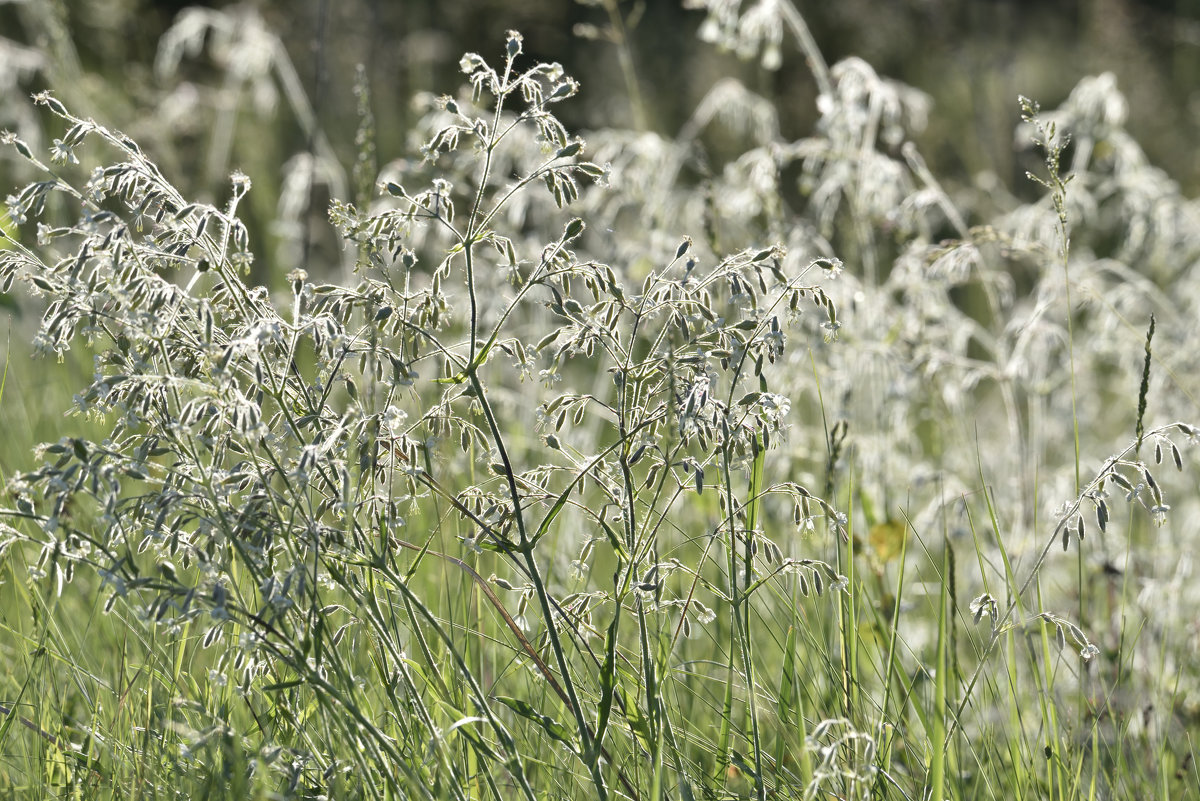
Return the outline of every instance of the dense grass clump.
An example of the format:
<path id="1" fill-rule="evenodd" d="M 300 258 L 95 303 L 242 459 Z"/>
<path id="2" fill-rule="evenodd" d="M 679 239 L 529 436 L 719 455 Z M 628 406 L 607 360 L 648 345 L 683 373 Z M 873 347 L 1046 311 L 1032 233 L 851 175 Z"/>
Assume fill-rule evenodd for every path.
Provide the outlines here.
<path id="1" fill-rule="evenodd" d="M 34 96 L 54 140 L 47 157 L 10 132 L 4 139 L 35 177 L 8 197 L 0 283 L 42 310 L 32 347 L 73 369 L 81 386 L 31 399 L 27 366 L 16 363 L 0 411 L 39 420 L 30 405 L 75 412 L 28 457 L 6 452 L 7 493 L 0 516 L 4 605 L 0 784 L 6 791 L 97 798 L 1008 798 L 1191 797 L 1199 680 L 1190 573 L 1194 531 L 1173 524 L 1198 510 L 1185 451 L 1197 435 L 1193 373 L 1199 209 L 1145 159 L 1125 128 L 1125 104 L 1110 75 L 1085 80 L 1055 112 L 1022 98 L 1021 142 L 1040 196 L 1024 203 L 998 186 L 951 197 L 912 143 L 931 112 L 927 98 L 852 58 L 829 67 L 793 5 L 706 2 L 702 37 L 777 67 L 786 36 L 803 50 L 820 91 L 818 128 L 794 142 L 779 132 L 774 107 L 732 79 L 718 83 L 677 137 L 607 128 L 576 136 L 555 115 L 581 88 L 559 65 L 525 57 L 522 35 L 510 31 L 498 59 L 464 54 L 462 91 L 425 99 L 412 151 L 373 175 L 377 145 L 364 81 L 353 197 L 335 193 L 327 213 L 342 253 L 323 266 L 308 245 L 280 248 L 286 280 L 255 286 L 253 236 L 238 212 L 253 190 L 236 171 L 220 203 L 187 198 L 133 139 L 42 92 Z M 704 136 L 718 126 L 744 149 L 724 164 L 709 163 Z M 167 36 L 173 57 L 188 28 Z"/>

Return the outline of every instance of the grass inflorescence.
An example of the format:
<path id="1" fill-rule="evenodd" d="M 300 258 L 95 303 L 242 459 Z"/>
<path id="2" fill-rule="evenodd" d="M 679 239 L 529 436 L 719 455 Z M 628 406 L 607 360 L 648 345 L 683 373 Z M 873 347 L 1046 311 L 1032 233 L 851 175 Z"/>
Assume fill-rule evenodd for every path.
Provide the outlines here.
<path id="1" fill-rule="evenodd" d="M 31 180 L 8 196 L 0 284 L 42 310 L 31 347 L 61 362 L 61 385 L 44 391 L 46 408 L 74 413 L 40 444 L 14 442 L 1 521 L 6 677 L 0 690 L 0 785 L 7 791 L 87 797 L 416 798 L 1011 798 L 1189 797 L 1199 675 L 1185 612 L 1200 600 L 1188 581 L 1190 533 L 1170 523 L 1197 503 L 1184 452 L 1197 435 L 1188 353 L 1198 210 L 1140 154 L 1111 75 L 1086 80 L 1052 113 L 1023 98 L 1018 141 L 1041 149 L 1044 196 L 977 203 L 946 191 L 913 143 L 931 112 L 927 97 L 852 57 L 829 67 L 793 4 L 691 3 L 706 11 L 701 37 L 779 68 L 781 48 L 794 39 L 815 75 L 820 121 L 809 137 L 786 139 L 770 103 L 731 79 L 717 84 L 676 138 L 650 133 L 642 97 L 630 92 L 641 131 L 569 132 L 556 113 L 582 91 L 561 65 L 527 58 L 522 35 L 509 31 L 498 59 L 464 54 L 462 91 L 424 99 L 415 153 L 387 153 L 377 137 L 366 78 L 357 80 L 358 160 L 327 211 L 344 260 L 320 268 L 306 239 L 274 289 L 255 284 L 253 236 L 239 213 L 253 188 L 235 171 L 220 202 L 189 199 L 132 137 L 74 112 L 49 91 L 34 96 L 57 136 L 48 155 L 5 133 Z M 720 125 L 746 149 L 717 169 L 706 159 L 703 133 Z M 6 366 L 2 412 L 35 419 L 27 376 L 11 386 Z M 638 86 L 619 5 L 605 5 L 627 85 Z M 317 130 L 308 130 L 310 169 L 329 147 Z M 173 59 L 188 27 L 169 34 L 164 52 Z M 1169 594 L 1179 615 L 1154 614 Z"/>

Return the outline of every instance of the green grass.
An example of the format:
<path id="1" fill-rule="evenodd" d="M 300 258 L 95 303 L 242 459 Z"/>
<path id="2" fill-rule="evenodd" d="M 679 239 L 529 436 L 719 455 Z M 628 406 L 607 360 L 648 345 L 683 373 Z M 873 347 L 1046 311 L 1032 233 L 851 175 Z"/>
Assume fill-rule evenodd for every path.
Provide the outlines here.
<path id="1" fill-rule="evenodd" d="M 523 38 L 510 32 L 500 57 L 464 55 L 467 88 L 429 104 L 417 130 L 425 161 L 384 168 L 376 197 L 334 198 L 328 215 L 349 265 L 292 264 L 272 293 L 245 279 L 256 245 L 238 213 L 250 183 L 238 174 L 217 204 L 188 201 L 133 140 L 44 94 L 35 98 L 59 141 L 50 157 L 6 136 L 34 183 L 12 189 L 0 274 L 27 317 L 14 322 L 0 397 L 0 463 L 8 488 L 0 509 L 0 793 L 19 798 L 743 798 L 1052 799 L 1195 796 L 1197 709 L 1188 520 L 1200 497 L 1187 457 L 1197 415 L 1193 372 L 1197 206 L 1147 165 L 1123 127 L 1122 98 L 1105 78 L 1085 81 L 1057 111 L 1022 102 L 1046 196 L 979 220 L 996 198 L 949 197 L 910 142 L 926 111 L 924 97 L 852 59 L 827 67 L 799 14 L 786 2 L 776 29 L 713 16 L 709 39 L 772 59 L 768 30 L 787 30 L 826 89 L 819 128 L 793 142 L 774 129 L 759 97 L 727 83 L 678 139 L 604 128 L 580 140 L 555 118 L 558 103 L 587 101 L 559 66 L 526 58 Z M 709 165 L 697 130 L 723 123 L 748 143 L 740 159 Z M 359 166 L 376 157 L 369 94 L 360 86 Z M 639 80 L 622 48 L 626 83 Z"/>

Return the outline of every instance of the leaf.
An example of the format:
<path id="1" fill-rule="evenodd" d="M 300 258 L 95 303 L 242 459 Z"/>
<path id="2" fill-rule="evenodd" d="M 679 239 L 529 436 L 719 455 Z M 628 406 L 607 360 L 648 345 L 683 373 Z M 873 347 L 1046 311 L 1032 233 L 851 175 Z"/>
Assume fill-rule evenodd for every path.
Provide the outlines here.
<path id="1" fill-rule="evenodd" d="M 550 737 L 563 743 L 574 749 L 574 743 L 569 729 L 554 719 L 537 711 L 531 704 L 523 700 L 505 696 L 496 696 L 496 700 L 503 704 L 519 715 L 539 725 Z"/>
<path id="2" fill-rule="evenodd" d="M 551 508 L 547 513 L 530 541 L 531 546 L 536 544 L 548 531 L 553 522 L 565 505 L 574 489 L 574 485 L 571 485 L 560 494 Z"/>
<path id="3" fill-rule="evenodd" d="M 778 697 L 779 719 L 785 726 L 790 724 L 793 720 L 798 698 L 796 683 L 795 661 L 796 633 L 794 627 L 789 627 L 786 640 L 784 660 L 780 682 Z"/>
<path id="4" fill-rule="evenodd" d="M 639 707 L 632 703 L 626 703 L 623 707 L 624 717 L 639 746 L 647 753 L 653 753 L 653 740 L 648 718 Z"/>
<path id="5" fill-rule="evenodd" d="M 608 522 L 601 517 L 599 522 L 603 529 L 608 541 L 621 561 L 624 562 L 627 556 L 624 545 L 618 534 Z"/>

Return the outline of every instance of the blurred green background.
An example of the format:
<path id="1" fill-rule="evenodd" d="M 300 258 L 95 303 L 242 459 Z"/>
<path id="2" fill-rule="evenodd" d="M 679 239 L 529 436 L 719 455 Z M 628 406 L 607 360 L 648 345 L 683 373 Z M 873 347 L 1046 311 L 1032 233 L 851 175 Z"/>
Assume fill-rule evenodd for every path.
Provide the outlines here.
<path id="1" fill-rule="evenodd" d="M 784 47 L 782 68 L 772 71 L 697 41 L 704 14 L 676 2 L 535 0 L 267 0 L 237 4 L 212 3 L 234 21 L 224 46 L 213 31 L 196 33 L 173 70 L 163 69 L 163 35 L 194 4 L 145 0 L 29 0 L 0 4 L 0 30 L 9 42 L 1 50 L 4 127 L 20 127 L 19 98 L 48 85 L 74 110 L 125 130 L 142 143 L 180 189 L 208 199 L 222 195 L 229 171 L 242 168 L 256 182 L 247 219 L 261 243 L 282 237 L 278 204 L 289 158 L 319 149 L 317 130 L 348 177 L 356 156 L 355 68 L 365 66 L 376 123 L 378 165 L 416 153 L 405 135 L 418 113 L 411 102 L 419 92 L 452 93 L 461 85 L 457 62 L 464 51 L 498 54 L 507 28 L 522 31 L 531 56 L 558 61 L 583 84 L 584 98 L 563 107 L 564 122 L 572 129 L 645 127 L 668 137 L 677 133 L 715 80 L 730 74 L 775 102 L 785 138 L 810 134 L 816 115 L 813 77 L 794 46 Z M 927 128 L 917 145 L 949 190 L 996 178 L 1012 192 L 1033 193 L 1013 145 L 1020 93 L 1054 108 L 1082 76 L 1111 70 L 1130 104 L 1129 128 L 1151 159 L 1193 196 L 1200 183 L 1200 156 L 1195 145 L 1200 123 L 1200 0 L 810 0 L 797 3 L 829 64 L 856 54 L 883 75 L 918 87 L 934 100 Z M 627 51 L 646 113 L 635 112 L 616 44 L 592 36 L 615 20 L 627 33 Z M 317 178 L 309 184 L 308 227 L 320 229 L 329 194 L 349 186 Z M 258 278 L 286 273 L 272 268 L 282 251 L 260 244 Z M 299 87 L 317 125 L 292 100 Z M 35 47 L 47 57 L 22 54 L 10 43 Z M 708 141 L 707 151 L 719 159 L 722 143 Z"/>

